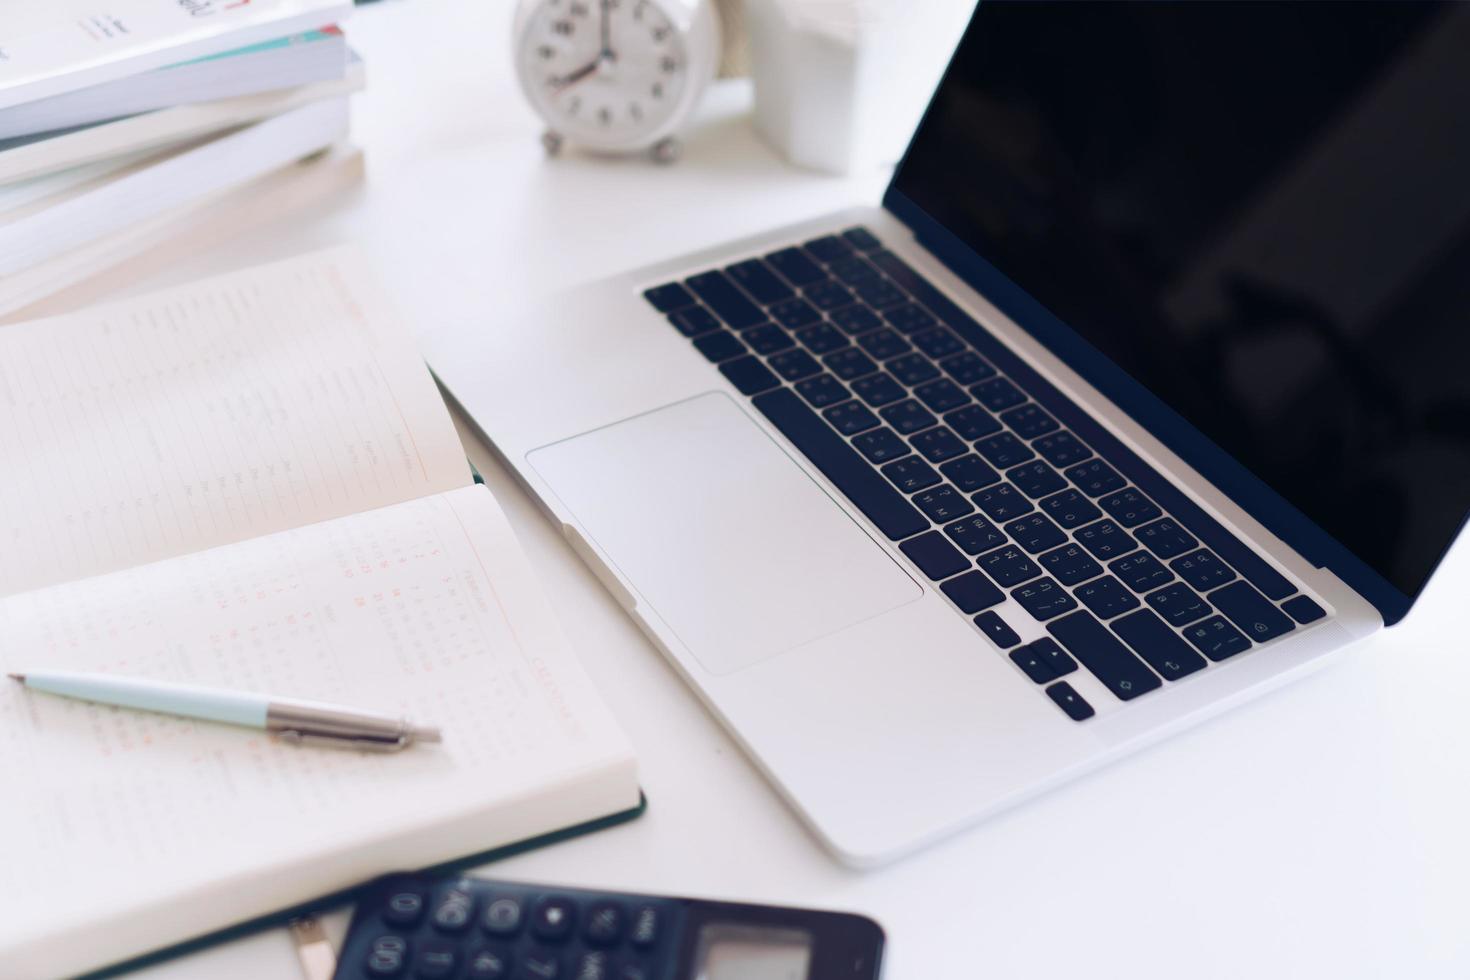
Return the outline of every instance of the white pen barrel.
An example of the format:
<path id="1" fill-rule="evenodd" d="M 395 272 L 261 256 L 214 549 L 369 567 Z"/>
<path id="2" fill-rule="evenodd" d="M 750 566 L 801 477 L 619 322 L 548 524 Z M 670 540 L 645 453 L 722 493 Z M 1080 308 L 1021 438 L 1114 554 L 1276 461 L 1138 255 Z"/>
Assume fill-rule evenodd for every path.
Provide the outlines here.
<path id="1" fill-rule="evenodd" d="M 76 674 L 65 672 L 26 672 L 25 687 L 38 691 L 91 701 L 257 728 L 265 728 L 268 702 L 262 695 L 177 684 L 92 674 Z"/>

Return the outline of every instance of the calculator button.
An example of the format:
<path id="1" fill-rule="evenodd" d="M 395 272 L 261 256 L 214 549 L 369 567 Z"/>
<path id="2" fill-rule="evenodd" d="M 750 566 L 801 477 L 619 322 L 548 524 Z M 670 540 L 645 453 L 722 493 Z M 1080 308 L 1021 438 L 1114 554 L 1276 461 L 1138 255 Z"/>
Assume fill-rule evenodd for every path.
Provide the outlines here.
<path id="1" fill-rule="evenodd" d="M 578 959 L 572 974 L 572 980 L 610 980 L 610 966 L 606 952 L 596 951 L 582 954 Z"/>
<path id="2" fill-rule="evenodd" d="M 455 944 L 442 940 L 424 940 L 414 960 L 414 977 L 418 980 L 444 980 L 454 975 L 457 965 L 457 948 Z"/>
<path id="3" fill-rule="evenodd" d="M 1058 682 L 1045 689 L 1047 694 L 1073 721 L 1082 721 L 1092 717 L 1095 713 L 1094 709 L 1066 682 Z"/>
<path id="4" fill-rule="evenodd" d="M 494 900 L 486 907 L 481 924 L 484 931 L 496 936 L 509 936 L 517 933 L 522 921 L 522 906 L 518 899 L 506 897 Z"/>
<path id="5" fill-rule="evenodd" d="M 372 977 L 394 977 L 401 974 L 405 966 L 408 950 L 407 940 L 395 935 L 384 935 L 373 941 L 364 964 L 367 974 Z"/>
<path id="6" fill-rule="evenodd" d="M 510 958 L 500 951 L 482 947 L 469 956 L 466 980 L 505 980 L 509 977 L 510 967 Z"/>
<path id="7" fill-rule="evenodd" d="M 613 945 L 621 940 L 625 925 L 625 918 L 623 910 L 620 906 L 609 903 L 601 903 L 592 906 L 588 913 L 583 932 L 584 939 L 589 943 L 596 945 Z"/>
<path id="8" fill-rule="evenodd" d="M 458 932 L 469 924 L 473 917 L 475 899 L 469 892 L 458 889 L 451 889 L 442 895 L 432 915 L 431 921 L 436 928 L 445 932 Z"/>
<path id="9" fill-rule="evenodd" d="M 423 914 L 425 906 L 425 897 L 422 893 L 414 891 L 403 891 L 392 894 L 387 900 L 382 914 L 384 921 L 391 925 L 411 928 L 417 925 Z"/>
<path id="10" fill-rule="evenodd" d="M 630 941 L 636 946 L 645 948 L 652 946 L 658 941 L 660 925 L 658 911 L 652 907 L 645 906 L 638 909 L 633 917 L 630 933 Z"/>
<path id="11" fill-rule="evenodd" d="M 519 980 L 557 980 L 562 977 L 561 960 L 559 954 L 546 950 L 532 950 L 522 958 L 517 976 Z"/>
<path id="12" fill-rule="evenodd" d="M 566 939 L 572 932 L 575 922 L 575 907 L 570 899 L 553 897 L 541 900 L 537 905 L 531 918 L 531 930 L 539 938 L 550 941 L 560 941 Z"/>
<path id="13" fill-rule="evenodd" d="M 624 962 L 614 975 L 614 980 L 652 980 L 653 974 L 648 967 L 640 963 L 634 962 Z"/>

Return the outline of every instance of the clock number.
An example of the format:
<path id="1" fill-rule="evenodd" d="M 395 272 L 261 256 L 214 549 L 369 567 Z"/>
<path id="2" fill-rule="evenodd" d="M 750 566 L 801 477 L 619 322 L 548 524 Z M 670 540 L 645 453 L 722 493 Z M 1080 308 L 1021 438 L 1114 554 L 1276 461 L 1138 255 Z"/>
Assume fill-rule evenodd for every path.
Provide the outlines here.
<path id="1" fill-rule="evenodd" d="M 677 60 L 670 56 L 665 55 L 661 60 L 660 64 L 661 70 L 667 74 L 675 72 L 678 66 Z"/>
<path id="2" fill-rule="evenodd" d="M 633 16 L 636 21 L 642 21 L 647 5 L 646 0 L 640 0 L 640 2 L 636 4 L 633 10 Z"/>
<path id="3" fill-rule="evenodd" d="M 550 60 L 555 55 L 555 50 L 549 45 L 542 45 L 537 50 L 538 56 L 544 60 Z"/>
<path id="4" fill-rule="evenodd" d="M 664 94 L 664 88 L 662 82 L 654 82 L 651 87 L 651 93 L 654 98 L 662 98 Z"/>
<path id="5" fill-rule="evenodd" d="M 554 21 L 553 27 L 554 32 L 560 35 L 569 36 L 573 33 L 574 27 L 573 23 L 569 20 L 565 19 Z"/>
<path id="6" fill-rule="evenodd" d="M 661 43 L 668 38 L 670 31 L 669 27 L 656 27 L 652 32 L 652 36 L 655 42 Z"/>
<path id="7" fill-rule="evenodd" d="M 589 9 L 585 3 L 577 2 L 570 5 L 569 12 L 572 16 L 579 17 L 588 17 Z"/>
<path id="8" fill-rule="evenodd" d="M 611 110 L 605 106 L 598 109 L 598 118 L 601 124 L 605 126 L 610 124 L 612 117 Z"/>
<path id="9" fill-rule="evenodd" d="M 643 111 L 640 104 L 634 102 L 629 104 L 629 114 L 632 119 L 636 121 L 641 121 L 643 117 Z"/>

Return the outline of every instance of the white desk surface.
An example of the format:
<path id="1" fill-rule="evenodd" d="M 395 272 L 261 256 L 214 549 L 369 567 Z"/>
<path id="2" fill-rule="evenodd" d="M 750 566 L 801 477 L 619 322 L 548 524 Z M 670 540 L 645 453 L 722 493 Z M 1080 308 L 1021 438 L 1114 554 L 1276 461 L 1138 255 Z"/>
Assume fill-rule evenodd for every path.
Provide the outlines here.
<path id="1" fill-rule="evenodd" d="M 838 866 L 818 847 L 671 670 L 472 436 L 465 443 L 517 529 L 589 671 L 637 744 L 650 809 L 634 823 L 487 867 L 487 874 L 545 882 L 850 909 L 876 916 L 888 932 L 890 980 L 1076 977 L 1178 978 L 1307 977 L 1470 977 L 1470 621 L 1470 545 L 1453 552 L 1408 621 L 1351 652 L 1339 665 L 887 869 L 859 874 Z M 127 290 L 143 289 L 355 238 L 373 251 L 411 320 L 492 330 L 505 299 L 602 275 L 880 196 L 886 174 L 841 180 L 798 172 L 781 163 L 750 131 L 748 85 L 724 82 L 712 92 L 681 163 L 665 169 L 637 160 L 544 159 L 537 124 L 515 89 L 508 53 L 511 4 L 476 0 L 394 0 L 358 10 L 347 31 L 368 65 L 369 89 L 355 98 L 354 140 L 367 151 L 367 185 L 313 207 L 288 225 L 268 225 Z M 286 933 L 278 929 L 142 971 L 149 980 L 294 978 L 299 975 Z M 884 786 L 872 785 L 872 806 L 884 806 Z"/>

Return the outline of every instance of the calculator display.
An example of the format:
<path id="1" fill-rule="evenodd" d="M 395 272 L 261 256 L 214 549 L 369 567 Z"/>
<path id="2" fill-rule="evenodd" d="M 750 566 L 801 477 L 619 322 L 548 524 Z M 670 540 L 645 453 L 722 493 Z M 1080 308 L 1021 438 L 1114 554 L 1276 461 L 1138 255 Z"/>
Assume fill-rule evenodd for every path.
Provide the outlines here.
<path id="1" fill-rule="evenodd" d="M 693 980 L 808 980 L 813 941 L 809 933 L 797 930 L 713 923 L 701 928 Z"/>

